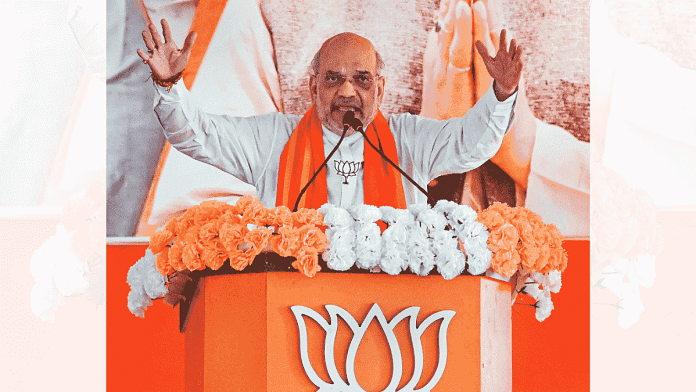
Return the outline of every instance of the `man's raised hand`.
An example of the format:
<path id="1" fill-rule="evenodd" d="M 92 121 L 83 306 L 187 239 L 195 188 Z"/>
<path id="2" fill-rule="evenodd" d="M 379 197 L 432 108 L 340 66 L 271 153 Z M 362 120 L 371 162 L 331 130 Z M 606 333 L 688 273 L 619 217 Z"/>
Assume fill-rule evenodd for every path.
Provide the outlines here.
<path id="1" fill-rule="evenodd" d="M 162 81 L 170 79 L 182 72 L 185 68 L 196 36 L 196 32 L 190 32 L 186 38 L 184 43 L 183 48 L 179 49 L 174 42 L 168 22 L 163 18 L 161 22 L 163 28 L 164 42 L 162 40 L 154 24 L 150 23 L 147 30 L 142 31 L 143 38 L 148 49 L 148 54 L 139 49 L 137 51 L 138 55 L 142 58 L 144 62 L 150 66 L 154 79 Z"/>
<path id="2" fill-rule="evenodd" d="M 503 101 L 512 95 L 516 90 L 521 78 L 523 64 L 521 59 L 522 55 L 522 47 L 516 44 L 514 38 L 510 43 L 509 50 L 506 39 L 506 30 L 502 29 L 500 35 L 500 42 L 499 49 L 494 58 L 490 57 L 486 48 L 481 41 L 476 41 L 476 47 L 485 65 L 488 72 L 494 80 L 494 89 L 496 96 L 499 101 Z"/>

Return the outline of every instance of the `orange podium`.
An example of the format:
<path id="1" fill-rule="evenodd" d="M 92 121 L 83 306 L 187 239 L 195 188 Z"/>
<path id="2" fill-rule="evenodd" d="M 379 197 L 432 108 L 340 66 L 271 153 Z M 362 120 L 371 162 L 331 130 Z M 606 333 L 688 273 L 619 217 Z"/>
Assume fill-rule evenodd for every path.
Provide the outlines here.
<path id="1" fill-rule="evenodd" d="M 193 281 L 190 298 L 182 309 L 181 324 L 186 340 L 186 391 L 497 391 L 512 391 L 511 305 L 511 284 L 480 276 L 459 276 L 449 281 L 438 275 L 427 276 L 329 272 L 325 269 L 311 279 L 296 272 L 272 271 L 201 276 Z"/>

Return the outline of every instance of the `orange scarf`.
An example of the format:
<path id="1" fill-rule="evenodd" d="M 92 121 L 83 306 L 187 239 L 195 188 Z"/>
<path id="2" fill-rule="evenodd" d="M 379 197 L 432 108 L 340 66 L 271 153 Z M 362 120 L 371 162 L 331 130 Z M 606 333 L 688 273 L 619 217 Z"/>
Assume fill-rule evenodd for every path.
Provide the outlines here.
<path id="1" fill-rule="evenodd" d="M 276 206 L 284 205 L 292 209 L 300 192 L 310 179 L 325 158 L 321 123 L 313 105 L 300 122 L 293 132 L 282 153 L 280 160 L 277 191 Z M 390 206 L 401 209 L 407 209 L 401 174 L 364 141 L 364 204 L 379 206 Z M 387 121 L 378 109 L 375 119 L 365 132 L 371 142 L 382 149 L 385 155 L 398 165 L 398 159 L 395 142 Z M 308 208 L 317 209 L 328 201 L 325 167 L 301 198 L 298 208 Z"/>

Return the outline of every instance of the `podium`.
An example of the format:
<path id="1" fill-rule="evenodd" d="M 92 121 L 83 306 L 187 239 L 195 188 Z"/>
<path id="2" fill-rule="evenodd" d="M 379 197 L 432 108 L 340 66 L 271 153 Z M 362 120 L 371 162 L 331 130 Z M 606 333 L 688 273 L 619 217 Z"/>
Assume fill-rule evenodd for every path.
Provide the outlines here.
<path id="1" fill-rule="evenodd" d="M 194 288 L 181 313 L 181 327 L 185 335 L 186 391 L 426 391 L 512 391 L 511 284 L 484 277 L 463 275 L 447 281 L 438 275 L 427 276 L 329 272 L 324 269 L 311 279 L 297 272 L 269 271 L 200 276 L 192 282 Z"/>

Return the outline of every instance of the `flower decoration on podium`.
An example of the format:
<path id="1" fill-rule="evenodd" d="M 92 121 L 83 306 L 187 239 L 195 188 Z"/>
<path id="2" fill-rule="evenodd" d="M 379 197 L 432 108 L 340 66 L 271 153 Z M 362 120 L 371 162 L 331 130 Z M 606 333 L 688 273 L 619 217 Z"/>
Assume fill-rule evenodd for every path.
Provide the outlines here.
<path id="1" fill-rule="evenodd" d="M 284 257 L 294 256 L 293 267 L 310 278 L 320 271 L 319 253 L 330 270 L 343 271 L 356 268 L 395 275 L 408 271 L 421 277 L 436 272 L 448 280 L 460 275 L 483 275 L 511 282 L 514 287 L 512 301 L 520 291 L 534 297 L 537 319 L 544 321 L 553 308 L 549 293 L 559 291 L 561 272 L 567 267 L 567 255 L 562 246 L 563 237 L 555 226 L 545 224 L 537 214 L 524 208 L 497 203 L 478 214 L 470 207 L 441 199 L 432 209 L 429 205 L 411 205 L 405 210 L 367 205 L 360 205 L 347 209 L 327 204 L 316 210 L 306 208 L 292 213 L 287 207 L 265 208 L 259 200 L 246 195 L 234 205 L 209 200 L 186 211 L 181 217 L 170 220 L 166 226 L 151 237 L 148 252 L 129 270 L 128 281 L 132 289 L 129 295 L 129 309 L 142 318 L 145 307 L 154 299 L 165 295 L 165 302 L 176 304 L 179 298 L 167 300 L 166 295 L 181 296 L 173 289 L 174 281 L 169 279 L 191 271 L 207 269 L 217 270 L 228 260 L 233 269 L 242 271 L 262 252 L 274 252 Z M 383 223 L 384 231 L 378 223 Z"/>

